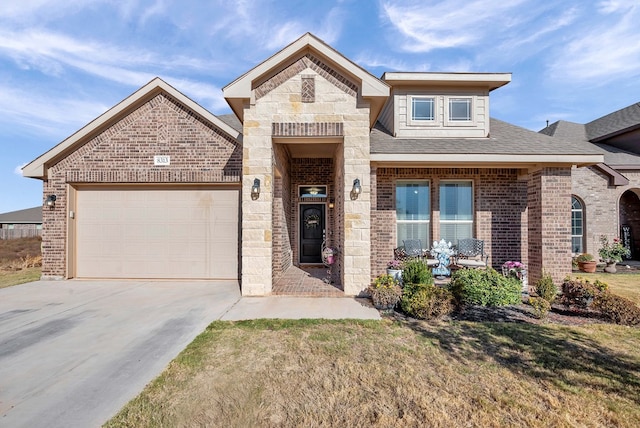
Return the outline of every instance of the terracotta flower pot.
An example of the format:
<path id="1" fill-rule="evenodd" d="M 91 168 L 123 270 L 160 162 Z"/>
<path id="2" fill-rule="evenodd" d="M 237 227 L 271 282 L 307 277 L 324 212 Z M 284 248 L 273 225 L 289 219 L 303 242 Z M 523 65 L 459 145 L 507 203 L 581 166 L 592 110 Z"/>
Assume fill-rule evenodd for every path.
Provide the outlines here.
<path id="1" fill-rule="evenodd" d="M 579 270 L 584 272 L 587 273 L 594 273 L 596 270 L 596 262 L 594 261 L 587 261 L 585 262 L 578 262 Z"/>

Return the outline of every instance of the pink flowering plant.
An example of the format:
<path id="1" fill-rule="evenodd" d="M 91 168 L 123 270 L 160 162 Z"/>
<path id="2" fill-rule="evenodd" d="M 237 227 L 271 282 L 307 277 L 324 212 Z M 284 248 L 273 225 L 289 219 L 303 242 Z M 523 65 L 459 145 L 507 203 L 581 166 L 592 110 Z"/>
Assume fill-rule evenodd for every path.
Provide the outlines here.
<path id="1" fill-rule="evenodd" d="M 511 276 L 520 279 L 522 278 L 522 273 L 525 268 L 524 264 L 518 261 L 506 261 L 502 266 L 503 274 L 506 276 Z"/>
<path id="2" fill-rule="evenodd" d="M 403 269 L 403 265 L 402 261 L 393 259 L 387 263 L 387 268 L 393 270 L 401 270 Z"/>
<path id="3" fill-rule="evenodd" d="M 605 236 L 603 234 L 600 238 L 601 247 L 598 252 L 601 259 L 607 263 L 613 263 L 622 261 L 623 257 L 630 257 L 630 250 L 623 245 L 622 244 L 619 238 L 614 238 L 613 243 L 609 243 L 609 239 Z"/>

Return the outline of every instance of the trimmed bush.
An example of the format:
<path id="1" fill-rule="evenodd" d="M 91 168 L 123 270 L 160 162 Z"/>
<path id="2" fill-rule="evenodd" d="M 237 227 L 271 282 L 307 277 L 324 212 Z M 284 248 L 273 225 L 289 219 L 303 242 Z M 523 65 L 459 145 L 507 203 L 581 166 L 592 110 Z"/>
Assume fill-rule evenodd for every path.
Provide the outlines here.
<path id="1" fill-rule="evenodd" d="M 414 259 L 405 260 L 402 275 L 402 280 L 403 284 L 434 284 L 433 276 L 431 271 L 423 260 L 414 258 Z"/>
<path id="2" fill-rule="evenodd" d="M 522 303 L 521 296 L 522 285 L 517 279 L 510 277 L 506 277 L 490 268 L 485 270 L 473 269 L 460 269 L 453 274 L 449 289 L 453 294 L 458 304 L 463 305 L 500 306 Z"/>
<path id="3" fill-rule="evenodd" d="M 551 308 L 551 303 L 547 300 L 541 297 L 532 297 L 529 299 L 529 303 L 534 310 L 534 314 L 537 318 L 542 319 L 546 318 L 547 315 Z"/>
<path id="4" fill-rule="evenodd" d="M 398 302 L 402 294 L 402 290 L 397 280 L 393 276 L 386 274 L 382 274 L 377 277 L 373 283 L 367 289 L 371 297 L 374 306 L 379 309 L 393 309 Z"/>
<path id="5" fill-rule="evenodd" d="M 576 306 L 583 309 L 590 307 L 597 296 L 606 291 L 607 285 L 599 281 L 594 284 L 580 278 L 572 279 L 566 278 L 562 285 L 562 295 L 561 300 L 562 304 L 568 307 L 572 306 Z"/>
<path id="6" fill-rule="evenodd" d="M 595 297 L 593 304 L 593 308 L 597 310 L 608 320 L 614 323 L 619 324 L 633 326 L 640 325 L 640 309 L 633 301 L 611 293 L 609 292 L 603 292 Z"/>
<path id="7" fill-rule="evenodd" d="M 558 287 L 554 283 L 552 278 L 548 273 L 543 273 L 542 277 L 535 283 L 535 287 L 537 295 L 541 298 L 550 303 L 552 303 L 556 298 L 558 291 Z"/>
<path id="8" fill-rule="evenodd" d="M 405 285 L 400 304 L 402 310 L 408 315 L 420 319 L 429 319 L 436 318 L 451 313 L 454 308 L 454 302 L 453 295 L 448 290 L 436 286 L 432 284 L 418 284 L 410 283 Z"/>

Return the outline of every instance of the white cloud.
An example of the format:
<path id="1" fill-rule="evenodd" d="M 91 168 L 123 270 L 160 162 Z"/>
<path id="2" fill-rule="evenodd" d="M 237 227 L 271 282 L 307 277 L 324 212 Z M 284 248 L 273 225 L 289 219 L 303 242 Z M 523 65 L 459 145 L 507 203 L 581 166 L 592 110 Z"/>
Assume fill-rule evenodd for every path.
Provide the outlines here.
<path id="1" fill-rule="evenodd" d="M 22 176 L 22 168 L 28 164 L 25 162 L 15 167 L 14 172 L 17 175 Z"/>
<path id="2" fill-rule="evenodd" d="M 433 1 L 392 1 L 388 0 L 381 3 L 381 8 L 384 16 L 404 38 L 401 44 L 401 49 L 410 52 L 427 52 L 437 49 L 451 48 L 481 45 L 484 41 L 484 35 L 499 28 L 503 29 L 513 27 L 517 21 L 514 16 L 520 5 L 528 0 L 518 0 L 497 3 L 492 0 L 449 0 L 437 2 Z"/>

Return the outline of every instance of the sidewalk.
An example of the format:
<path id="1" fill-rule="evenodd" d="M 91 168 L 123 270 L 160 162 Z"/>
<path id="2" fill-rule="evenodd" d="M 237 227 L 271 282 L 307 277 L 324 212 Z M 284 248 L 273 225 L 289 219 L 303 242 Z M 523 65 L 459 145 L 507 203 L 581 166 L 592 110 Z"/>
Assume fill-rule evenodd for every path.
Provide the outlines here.
<path id="1" fill-rule="evenodd" d="M 324 298 L 277 296 L 268 296 L 266 297 L 244 297 L 239 300 L 219 319 L 223 321 L 233 321 L 266 318 L 293 319 L 317 318 L 332 319 L 366 319 L 377 320 L 381 319 L 379 312 L 371 306 L 368 299 L 359 299 L 346 297 L 342 298 Z"/>

